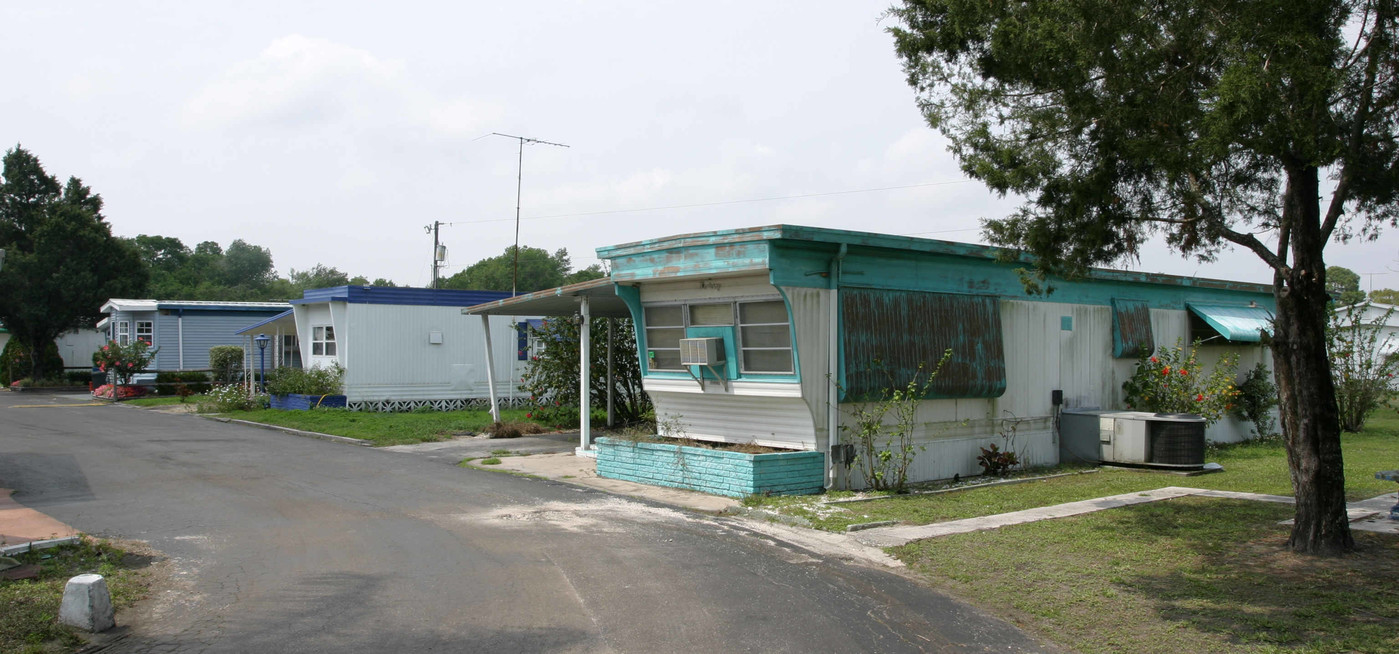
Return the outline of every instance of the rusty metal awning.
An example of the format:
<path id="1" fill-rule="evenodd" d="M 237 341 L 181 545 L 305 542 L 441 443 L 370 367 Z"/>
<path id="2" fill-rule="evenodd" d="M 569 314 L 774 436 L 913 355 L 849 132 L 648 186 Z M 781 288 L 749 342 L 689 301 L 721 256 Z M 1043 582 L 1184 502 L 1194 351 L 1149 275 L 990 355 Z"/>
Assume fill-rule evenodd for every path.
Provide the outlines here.
<path id="1" fill-rule="evenodd" d="M 463 315 L 561 316 L 578 314 L 580 299 L 587 297 L 590 307 L 592 317 L 630 318 L 631 314 L 626 304 L 616 293 L 616 284 L 609 278 L 601 278 L 526 294 L 472 306 L 461 310 Z"/>

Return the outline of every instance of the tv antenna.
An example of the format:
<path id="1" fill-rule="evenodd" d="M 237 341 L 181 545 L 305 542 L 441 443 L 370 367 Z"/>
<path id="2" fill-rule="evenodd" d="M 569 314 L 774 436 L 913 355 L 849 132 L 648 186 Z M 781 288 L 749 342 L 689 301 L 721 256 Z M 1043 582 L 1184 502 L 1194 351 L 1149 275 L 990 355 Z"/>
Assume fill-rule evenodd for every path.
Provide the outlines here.
<path id="1" fill-rule="evenodd" d="M 570 147 L 569 145 L 520 136 L 494 132 L 490 134 L 517 140 L 519 145 L 519 151 L 517 165 L 517 203 L 515 221 L 515 235 L 513 253 L 512 276 L 512 296 L 517 295 L 519 246 L 520 212 L 522 181 L 523 148 L 525 144 L 540 144 L 566 148 Z"/>

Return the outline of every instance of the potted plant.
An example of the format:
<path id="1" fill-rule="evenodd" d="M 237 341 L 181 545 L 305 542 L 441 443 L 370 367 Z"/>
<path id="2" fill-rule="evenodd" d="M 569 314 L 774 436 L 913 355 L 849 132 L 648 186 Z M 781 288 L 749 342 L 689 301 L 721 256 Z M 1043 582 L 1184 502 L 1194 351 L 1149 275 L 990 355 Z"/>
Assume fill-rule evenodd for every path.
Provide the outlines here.
<path id="1" fill-rule="evenodd" d="M 274 409 L 303 410 L 320 407 L 346 407 L 346 397 L 343 393 L 344 368 L 336 364 L 326 367 L 296 368 L 288 367 L 278 368 L 267 375 L 266 390 L 270 397 L 269 407 Z"/>

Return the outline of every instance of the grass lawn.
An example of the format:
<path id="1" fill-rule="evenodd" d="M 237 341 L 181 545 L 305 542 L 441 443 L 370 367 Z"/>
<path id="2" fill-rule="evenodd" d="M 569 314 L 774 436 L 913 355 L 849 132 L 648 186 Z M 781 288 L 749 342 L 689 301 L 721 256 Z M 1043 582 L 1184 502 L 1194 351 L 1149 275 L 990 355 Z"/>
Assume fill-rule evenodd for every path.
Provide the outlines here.
<path id="1" fill-rule="evenodd" d="M 41 564 L 40 576 L 34 580 L 0 580 L 0 652 L 35 654 L 42 652 L 71 651 L 84 642 L 79 632 L 58 623 L 57 618 L 64 588 L 68 579 L 79 574 L 94 573 L 103 575 L 112 597 L 113 605 L 119 610 L 143 596 L 149 582 L 145 570 L 151 561 L 151 557 L 131 554 L 111 545 L 86 539 L 84 543 L 25 554 L 15 557 L 22 562 Z"/>
<path id="2" fill-rule="evenodd" d="M 1017 484 L 986 487 L 933 495 L 901 495 L 859 503 L 830 504 L 825 500 L 849 495 L 834 492 L 827 497 L 786 497 L 750 498 L 747 503 L 809 520 L 817 528 L 840 531 L 850 524 L 896 519 L 908 524 L 925 524 L 1019 510 L 1171 486 L 1263 493 L 1290 496 L 1292 492 L 1285 451 L 1281 443 L 1249 443 L 1210 449 L 1206 460 L 1222 464 L 1225 472 L 1189 477 L 1127 469 L 1103 469 L 1099 472 Z M 1363 433 L 1342 435 L 1348 501 L 1354 501 L 1396 491 L 1396 484 L 1375 479 L 1374 472 L 1399 467 L 1399 418 L 1388 412 L 1374 416 Z"/>
<path id="3" fill-rule="evenodd" d="M 1315 559 L 1292 554 L 1284 548 L 1289 529 L 1277 523 L 1292 516 L 1290 506 L 1259 502 L 1202 498 L 1179 498 L 1074 517 L 920 541 L 889 550 L 932 584 L 960 596 L 1055 643 L 1082 652 L 1399 652 L 1399 539 L 1392 535 L 1355 532 L 1362 551 L 1339 559 Z"/>
<path id="4" fill-rule="evenodd" d="M 370 441 L 376 446 L 382 446 L 441 441 L 469 432 L 478 432 L 493 423 L 488 410 L 464 410 L 460 411 L 388 413 L 351 411 L 343 409 L 316 409 L 308 411 L 290 411 L 264 409 L 226 414 L 227 417 L 327 434 L 356 438 Z M 528 422 L 526 409 L 501 409 L 501 417 L 503 422 Z"/>

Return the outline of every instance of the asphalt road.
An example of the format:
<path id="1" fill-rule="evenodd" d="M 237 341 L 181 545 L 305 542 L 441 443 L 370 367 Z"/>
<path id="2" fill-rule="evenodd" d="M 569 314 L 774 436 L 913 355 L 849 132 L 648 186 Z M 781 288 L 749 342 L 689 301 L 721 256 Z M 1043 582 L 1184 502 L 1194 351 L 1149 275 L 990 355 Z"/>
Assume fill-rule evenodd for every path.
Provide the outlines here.
<path id="1" fill-rule="evenodd" d="M 125 407 L 79 406 L 85 398 L 0 393 L 0 486 L 15 488 L 14 498 L 90 534 L 146 541 L 173 561 L 173 586 L 122 617 L 124 633 L 105 652 L 789 652 L 1038 651 L 1048 649 L 1003 622 L 946 598 L 896 574 L 823 556 L 748 530 L 743 521 L 700 516 L 564 484 L 459 468 L 425 457 L 292 436 L 265 430 Z"/>

